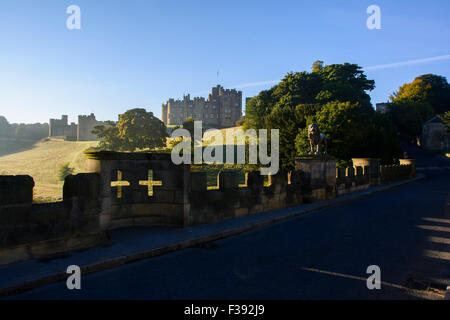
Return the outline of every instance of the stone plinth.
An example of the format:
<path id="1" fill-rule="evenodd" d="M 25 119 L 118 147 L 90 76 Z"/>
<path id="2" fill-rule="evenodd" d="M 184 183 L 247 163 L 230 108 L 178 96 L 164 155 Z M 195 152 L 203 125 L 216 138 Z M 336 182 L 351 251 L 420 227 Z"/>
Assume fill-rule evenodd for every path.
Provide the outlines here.
<path id="1" fill-rule="evenodd" d="M 379 166 L 380 160 L 376 158 L 352 158 L 353 166 L 356 167 L 363 167 L 363 168 L 367 166 L 369 167 L 370 185 L 379 185 L 380 183 L 380 179 Z"/>
<path id="2" fill-rule="evenodd" d="M 412 169 L 411 175 L 413 175 L 410 177 L 415 177 L 416 175 L 416 159 L 399 159 L 400 165 L 411 165 Z"/>
<path id="3" fill-rule="evenodd" d="M 85 154 L 88 159 L 88 166 L 90 171 L 100 175 L 100 188 L 99 192 L 100 202 L 100 226 L 104 229 L 112 229 L 120 227 L 158 225 L 183 226 L 189 213 L 189 201 L 187 193 L 190 187 L 190 174 L 189 165 L 176 165 L 172 162 L 170 153 L 126 153 L 99 151 L 86 151 Z"/>
<path id="4" fill-rule="evenodd" d="M 325 200 L 333 198 L 336 196 L 336 160 L 328 157 L 306 157 L 296 159 L 296 165 L 295 170 L 300 172 L 303 191 L 304 189 L 304 201 L 309 202 Z"/>

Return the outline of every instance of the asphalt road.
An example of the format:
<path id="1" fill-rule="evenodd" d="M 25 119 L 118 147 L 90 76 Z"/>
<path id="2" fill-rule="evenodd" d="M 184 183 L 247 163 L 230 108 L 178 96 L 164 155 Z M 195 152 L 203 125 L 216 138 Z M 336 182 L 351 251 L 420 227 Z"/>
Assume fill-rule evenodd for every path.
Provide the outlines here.
<path id="1" fill-rule="evenodd" d="M 418 170 L 426 175 L 426 179 L 391 190 L 351 201 L 213 243 L 202 248 L 187 249 L 155 258 L 134 263 L 115 269 L 82 277 L 82 290 L 69 291 L 63 282 L 40 288 L 15 297 L 21 299 L 399 299 L 440 298 L 435 294 L 406 290 L 408 279 L 415 279 L 408 283 L 430 284 L 434 287 L 448 283 L 450 276 L 450 160 L 414 149 L 409 149 L 410 158 L 416 158 Z M 369 290 L 366 285 L 366 268 L 372 264 L 381 267 L 381 290 Z"/>

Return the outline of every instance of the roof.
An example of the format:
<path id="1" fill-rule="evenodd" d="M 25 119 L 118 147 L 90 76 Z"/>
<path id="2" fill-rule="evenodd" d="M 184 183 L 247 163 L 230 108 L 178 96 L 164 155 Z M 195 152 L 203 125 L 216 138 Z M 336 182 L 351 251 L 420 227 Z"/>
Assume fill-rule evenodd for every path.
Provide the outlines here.
<path id="1" fill-rule="evenodd" d="M 434 117 L 429 120 L 425 122 L 425 125 L 431 123 L 443 123 L 442 119 L 438 116 L 436 116 Z"/>

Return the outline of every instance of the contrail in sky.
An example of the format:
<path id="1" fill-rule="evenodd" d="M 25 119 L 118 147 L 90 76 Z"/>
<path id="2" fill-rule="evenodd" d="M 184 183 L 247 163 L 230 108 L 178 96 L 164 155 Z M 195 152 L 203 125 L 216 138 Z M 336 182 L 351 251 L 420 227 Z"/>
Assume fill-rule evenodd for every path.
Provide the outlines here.
<path id="1" fill-rule="evenodd" d="M 427 58 L 412 60 L 402 62 L 387 64 L 377 65 L 365 67 L 362 69 L 367 70 L 374 70 L 390 68 L 403 66 L 417 64 L 436 61 L 450 59 L 450 55 L 442 55 L 444 56 L 439 56 L 435 57 Z"/>
<path id="2" fill-rule="evenodd" d="M 404 66 L 423 63 L 437 61 L 450 59 L 450 55 L 442 55 L 444 56 L 439 56 L 428 58 L 418 59 L 414 60 L 410 60 L 402 62 L 388 64 L 376 65 L 364 67 L 362 68 L 367 71 L 374 70 L 385 69 Z M 271 81 L 266 81 L 254 82 L 246 83 L 233 86 L 228 87 L 239 89 L 237 88 L 244 88 L 274 84 L 278 83 L 281 80 L 269 80 Z"/>
<path id="3" fill-rule="evenodd" d="M 260 86 L 270 84 L 274 84 L 279 82 L 279 80 L 270 80 L 272 81 L 267 81 L 253 82 L 231 86 L 233 88 L 245 88 L 249 87 Z"/>

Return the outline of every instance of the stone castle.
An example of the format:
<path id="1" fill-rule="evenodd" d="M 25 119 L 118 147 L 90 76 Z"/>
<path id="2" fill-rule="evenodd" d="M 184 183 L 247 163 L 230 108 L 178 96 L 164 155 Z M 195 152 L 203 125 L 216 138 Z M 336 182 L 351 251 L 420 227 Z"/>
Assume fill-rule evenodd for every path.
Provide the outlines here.
<path id="1" fill-rule="evenodd" d="M 95 126 L 101 125 L 104 123 L 101 121 L 97 121 L 95 116 L 92 112 L 90 115 L 78 115 L 78 125 L 73 122 L 69 124 L 67 115 L 63 115 L 61 119 L 49 119 L 49 137 L 62 137 L 68 141 L 93 141 L 100 140 L 96 135 L 92 134 L 92 131 Z"/>
<path id="2" fill-rule="evenodd" d="M 183 100 L 179 100 L 169 99 L 167 103 L 162 105 L 162 120 L 165 125 L 182 125 L 189 116 L 195 120 L 201 120 L 205 125 L 217 128 L 233 127 L 242 115 L 242 92 L 234 89 L 224 89 L 222 86 L 218 85 L 212 88 L 211 94 L 209 94 L 208 99 L 197 97 L 191 100 L 190 95 L 184 95 Z"/>

